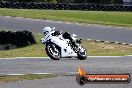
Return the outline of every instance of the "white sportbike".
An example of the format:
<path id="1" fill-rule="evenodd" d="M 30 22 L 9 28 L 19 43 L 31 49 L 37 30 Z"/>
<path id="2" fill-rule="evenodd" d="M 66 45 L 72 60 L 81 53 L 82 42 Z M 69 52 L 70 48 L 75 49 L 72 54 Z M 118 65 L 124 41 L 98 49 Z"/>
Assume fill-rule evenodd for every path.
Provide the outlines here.
<path id="1" fill-rule="evenodd" d="M 67 58 L 76 57 L 80 60 L 83 60 L 87 58 L 86 51 L 82 46 L 81 43 L 81 39 L 78 40 L 76 37 L 78 36 L 74 34 L 73 33 L 72 38 L 69 33 L 65 32 L 66 33 L 63 33 L 59 31 L 54 31 L 55 27 L 54 28 L 46 27 L 43 29 L 44 36 L 45 37 L 41 39 L 42 43 L 47 47 L 45 49 L 47 54 L 51 59 L 55 60 L 59 60 L 61 58 Z"/>

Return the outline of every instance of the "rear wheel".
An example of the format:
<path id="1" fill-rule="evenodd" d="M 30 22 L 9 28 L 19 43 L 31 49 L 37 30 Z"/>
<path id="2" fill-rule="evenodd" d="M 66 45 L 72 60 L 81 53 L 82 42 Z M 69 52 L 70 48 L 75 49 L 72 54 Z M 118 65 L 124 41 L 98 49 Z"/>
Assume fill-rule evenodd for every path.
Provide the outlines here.
<path id="1" fill-rule="evenodd" d="M 61 56 L 60 53 L 59 48 L 58 50 L 55 44 L 47 44 L 46 46 L 46 50 L 45 48 L 47 54 L 51 59 L 55 60 L 59 60 Z"/>

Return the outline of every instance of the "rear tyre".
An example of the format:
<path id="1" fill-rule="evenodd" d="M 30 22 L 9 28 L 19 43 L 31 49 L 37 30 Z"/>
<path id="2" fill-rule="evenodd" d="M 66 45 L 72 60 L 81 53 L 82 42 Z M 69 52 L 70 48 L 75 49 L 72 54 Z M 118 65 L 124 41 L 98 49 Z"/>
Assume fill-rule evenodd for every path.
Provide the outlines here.
<path id="1" fill-rule="evenodd" d="M 51 59 L 55 60 L 59 60 L 61 56 L 60 53 L 59 48 L 58 50 L 55 44 L 47 44 L 45 49 L 47 54 Z"/>

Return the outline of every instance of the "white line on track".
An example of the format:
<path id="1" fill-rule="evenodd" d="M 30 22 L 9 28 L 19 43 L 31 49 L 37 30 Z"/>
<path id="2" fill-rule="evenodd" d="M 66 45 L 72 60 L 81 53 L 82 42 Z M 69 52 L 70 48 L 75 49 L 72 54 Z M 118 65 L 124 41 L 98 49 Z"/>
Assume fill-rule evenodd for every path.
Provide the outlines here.
<path id="1" fill-rule="evenodd" d="M 96 58 L 108 58 L 121 57 L 125 57 L 123 56 L 89 56 L 87 57 Z"/>
<path id="2" fill-rule="evenodd" d="M 0 74 L 0 75 L 4 75 L 17 76 L 24 75 L 28 75 L 28 73 L 26 74 Z M 52 73 L 30 73 L 30 74 L 43 75 L 50 74 L 54 74 Z"/>
<path id="3" fill-rule="evenodd" d="M 110 41 L 103 41 L 106 43 L 110 43 Z"/>
<path id="4" fill-rule="evenodd" d="M 44 73 L 31 73 L 19 74 L 13 74 L 15 73 L 11 74 L 6 73 L 8 74 L 0 74 L 1 75 L 5 75 L 16 76 L 25 75 L 32 74 L 41 75 L 52 74 L 65 75 L 74 75 L 78 73 L 79 72 L 70 72 L 58 73 L 46 73 L 42 72 Z"/>
<path id="5" fill-rule="evenodd" d="M 1 75 L 6 75 L 15 76 L 26 75 L 24 74 L 3 74 Z"/>
<path id="6" fill-rule="evenodd" d="M 15 57 L 13 58 L 0 58 L 1 59 L 40 59 L 43 58 L 41 59 L 47 58 L 51 58 L 49 57 Z M 126 55 L 122 56 L 86 56 L 89 58 L 113 58 L 116 57 L 114 58 L 119 57 L 132 56 L 132 55 Z"/>
<path id="7" fill-rule="evenodd" d="M 17 17 L 15 18 L 21 19 L 24 17 Z"/>
<path id="8" fill-rule="evenodd" d="M 8 17 L 12 17 L 10 16 L 4 16 L 8 18 Z"/>
<path id="9" fill-rule="evenodd" d="M 126 45 L 132 46 L 132 44 L 128 44 Z"/>
<path id="10" fill-rule="evenodd" d="M 54 74 L 52 73 L 31 73 L 34 74 L 39 74 L 37 75 L 46 74 Z"/>
<path id="11" fill-rule="evenodd" d="M 127 56 L 132 56 L 132 55 L 124 55 Z"/>

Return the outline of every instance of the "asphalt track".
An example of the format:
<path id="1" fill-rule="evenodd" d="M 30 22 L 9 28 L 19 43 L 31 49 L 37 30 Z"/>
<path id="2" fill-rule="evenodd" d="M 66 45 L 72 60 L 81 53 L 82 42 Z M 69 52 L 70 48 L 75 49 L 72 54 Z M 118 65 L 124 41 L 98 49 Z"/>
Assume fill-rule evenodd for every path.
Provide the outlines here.
<path id="1" fill-rule="evenodd" d="M 75 80 L 75 76 L 61 76 L 61 74 L 71 74 L 71 72 L 76 72 L 79 65 L 81 65 L 85 68 L 88 73 L 101 73 L 99 74 L 108 73 L 128 73 L 132 74 L 132 57 L 128 56 L 123 56 L 125 57 L 89 57 L 87 60 L 81 61 L 74 58 L 72 59 L 64 59 L 57 61 L 50 60 L 49 58 L 39 59 L 40 58 L 34 59 L 20 59 L 22 58 L 16 59 L 0 59 L 0 74 L 20 74 L 41 73 L 51 73 L 58 74 L 58 77 L 53 78 L 25 81 L 15 82 L 4 84 L 0 84 L 0 88 L 82 88 L 82 87 L 77 84 Z M 86 38 L 88 38 L 98 40 L 103 40 L 120 42 L 124 43 L 132 43 L 132 32 L 129 28 L 113 27 L 109 26 L 91 25 L 77 24 L 64 22 L 48 21 L 42 20 L 26 19 L 22 18 L 6 17 L 0 16 L 0 27 L 1 29 L 10 30 L 29 30 L 35 33 L 42 33 L 41 29 L 46 26 L 51 26 L 51 27 L 55 26 L 58 29 L 62 28 L 61 29 L 61 30 L 70 32 L 71 33 L 75 33 L 79 35 L 79 37 Z M 132 88 L 131 83 L 129 84 L 90 84 L 84 85 L 83 88 L 128 88 Z"/>
<path id="2" fill-rule="evenodd" d="M 42 33 L 42 29 L 46 26 L 55 27 L 59 30 L 65 31 L 69 31 L 68 32 L 77 34 L 79 37 L 83 38 L 87 38 L 97 40 L 111 41 L 116 42 L 126 43 L 131 44 L 132 42 L 132 30 L 130 30 L 130 28 L 115 27 L 109 26 L 94 25 L 86 24 L 88 25 L 82 24 L 78 24 L 66 22 L 54 21 L 39 20 L 37 19 L 38 20 L 30 19 L 18 18 L 12 17 L 8 17 L 0 16 L 0 29 L 11 30 L 27 30 L 31 31 L 35 33 Z"/>
<path id="3" fill-rule="evenodd" d="M 103 74 L 107 73 L 109 74 L 113 73 L 117 74 L 121 73 L 121 74 L 125 73 L 129 73 L 132 74 L 132 56 L 124 56 L 120 57 L 89 57 L 85 60 L 82 61 L 75 58 L 69 59 L 62 59 L 58 61 L 54 61 L 49 58 L 44 58 L 38 59 L 40 58 L 32 59 L 26 59 L 28 58 L 23 59 L 19 58 L 20 59 L 0 59 L 0 74 L 11 74 L 16 73 L 20 74 L 38 73 L 44 73 L 46 72 L 51 73 L 58 74 L 58 77 L 45 79 L 41 79 L 35 80 L 14 82 L 5 84 L 0 84 L 0 88 L 82 88 L 82 87 L 83 86 L 80 86 L 76 83 L 75 76 L 63 76 L 60 74 L 71 74 L 71 72 L 77 72 L 77 69 L 79 65 L 83 65 L 82 66 L 87 72 L 88 73 L 96 73 Z M 132 88 L 131 82 L 130 84 L 88 84 L 84 85 L 83 88 L 126 88 Z"/>

